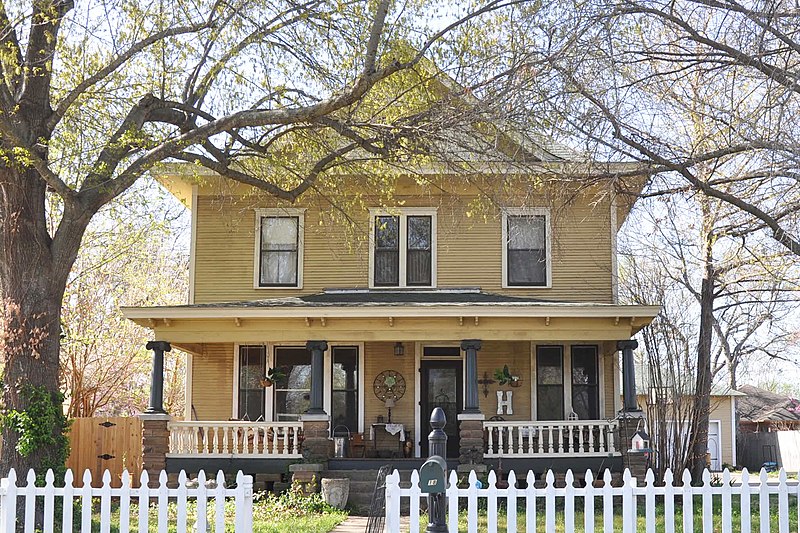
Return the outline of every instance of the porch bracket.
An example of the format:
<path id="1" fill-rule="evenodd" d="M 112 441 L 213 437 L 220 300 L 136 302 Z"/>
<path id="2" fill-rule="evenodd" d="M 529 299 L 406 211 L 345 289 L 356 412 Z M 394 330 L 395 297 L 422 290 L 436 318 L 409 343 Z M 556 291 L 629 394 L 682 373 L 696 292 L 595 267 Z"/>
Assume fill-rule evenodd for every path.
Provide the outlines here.
<path id="1" fill-rule="evenodd" d="M 146 344 L 146 350 L 153 350 L 153 363 L 151 377 L 151 387 L 149 404 L 144 414 L 166 414 L 163 408 L 163 382 L 164 352 L 171 352 L 171 346 L 168 342 L 162 341 L 151 341 Z"/>
<path id="2" fill-rule="evenodd" d="M 307 414 L 326 414 L 324 410 L 323 403 L 324 375 L 324 366 L 323 362 L 324 352 L 328 349 L 328 345 L 326 341 L 308 341 L 305 348 L 311 352 L 311 380 L 310 403 Z"/>
<path id="3" fill-rule="evenodd" d="M 617 342 L 617 348 L 622 351 L 623 369 L 623 411 L 627 413 L 638 412 L 640 411 L 637 403 L 636 390 L 635 365 L 633 352 L 638 346 L 638 341 L 631 339 Z"/>
<path id="4" fill-rule="evenodd" d="M 465 398 L 464 413 L 480 414 L 478 392 L 477 353 L 481 348 L 481 340 L 477 339 L 468 339 L 462 341 L 461 348 L 465 353 Z"/>

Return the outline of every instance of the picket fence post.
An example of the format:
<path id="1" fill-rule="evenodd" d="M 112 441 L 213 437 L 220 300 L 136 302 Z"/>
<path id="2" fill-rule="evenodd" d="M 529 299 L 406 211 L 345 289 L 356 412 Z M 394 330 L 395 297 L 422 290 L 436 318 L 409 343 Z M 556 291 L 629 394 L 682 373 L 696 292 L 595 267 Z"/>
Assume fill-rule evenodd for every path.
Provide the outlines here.
<path id="1" fill-rule="evenodd" d="M 458 533 L 458 476 L 455 470 L 451 470 L 449 477 L 449 486 L 447 490 L 448 513 L 448 529 L 450 533 Z"/>
<path id="2" fill-rule="evenodd" d="M 779 474 L 778 501 L 778 517 L 779 533 L 789 533 L 789 517 L 788 494 L 787 477 L 785 469 L 781 467 Z"/>
<path id="3" fill-rule="evenodd" d="M 604 482 L 603 491 L 603 518 L 604 522 L 603 527 L 604 533 L 614 533 L 613 516 L 613 499 L 612 476 L 610 470 L 606 468 L 603 478 Z"/>
<path id="4" fill-rule="evenodd" d="M 224 533 L 225 529 L 225 495 L 226 491 L 225 482 L 225 477 L 223 472 L 219 470 L 216 477 L 215 500 L 215 533 Z"/>
<path id="5" fill-rule="evenodd" d="M 751 515 L 750 511 L 751 497 L 751 491 L 748 471 L 746 467 L 742 470 L 741 481 L 740 504 L 740 511 L 741 519 L 740 523 L 741 531 L 750 533 L 751 529 Z"/>
<path id="6" fill-rule="evenodd" d="M 713 533 L 713 515 L 712 498 L 710 480 L 711 479 L 710 472 L 704 468 L 702 476 L 703 483 L 702 498 L 702 514 L 703 528 L 702 526 L 703 533 Z"/>
<path id="7" fill-rule="evenodd" d="M 645 477 L 645 521 L 646 533 L 655 533 L 655 526 L 656 522 L 655 511 L 655 496 L 654 483 L 655 477 L 653 471 L 648 467 Z M 637 520 L 635 516 L 633 520 Z"/>
<path id="8" fill-rule="evenodd" d="M 633 488 L 635 481 L 631 474 L 630 470 L 626 468 L 623 474 L 623 488 L 622 495 L 623 517 L 622 519 L 623 533 L 635 533 L 635 522 L 636 518 L 635 513 L 635 505 L 633 492 Z"/>
<path id="9" fill-rule="evenodd" d="M 147 470 L 143 470 L 140 476 L 140 484 L 138 490 L 138 533 L 148 533 L 149 529 L 149 475 Z M 205 528 L 202 532 L 205 533 Z"/>
<path id="10" fill-rule="evenodd" d="M 549 469 L 545 477 L 546 482 L 545 495 L 545 531 L 549 533 L 555 531 L 555 498 L 554 473 Z"/>
<path id="11" fill-rule="evenodd" d="M 111 488 L 110 483 L 111 479 L 111 475 L 108 469 L 106 469 L 103 474 L 102 481 L 103 483 L 101 491 L 101 505 L 100 528 L 100 533 L 110 533 L 111 527 Z"/>
<path id="12" fill-rule="evenodd" d="M 478 519 L 477 476 L 474 470 L 471 470 L 468 479 L 469 482 L 467 499 L 468 501 L 467 527 L 469 533 L 477 533 L 478 523 Z"/>
<path id="13" fill-rule="evenodd" d="M 727 468 L 723 471 L 722 480 L 722 505 L 721 509 L 722 527 L 722 533 L 732 533 L 732 519 L 731 494 L 732 490 L 731 485 L 731 475 Z"/>
<path id="14" fill-rule="evenodd" d="M 411 473 L 410 502 L 410 526 L 409 531 L 415 532 L 419 532 L 419 519 L 420 499 L 421 493 L 419 485 L 419 475 L 416 469 Z"/>
<path id="15" fill-rule="evenodd" d="M 130 532 L 130 492 L 132 479 L 130 473 L 125 469 L 122 474 L 121 479 L 121 484 L 119 502 L 119 514 L 120 518 L 119 523 L 119 532 Z M 65 508 L 67 503 L 66 496 L 65 497 Z"/>
<path id="16" fill-rule="evenodd" d="M 48 469 L 45 476 L 44 501 L 44 514 L 43 533 L 53 533 L 54 527 L 53 520 L 54 522 L 54 475 L 52 469 Z"/>
<path id="17" fill-rule="evenodd" d="M 196 533 L 207 533 L 207 494 L 206 475 L 204 470 L 200 470 L 198 474 L 197 481 L 198 485 L 197 490 L 197 504 Z"/>
<path id="18" fill-rule="evenodd" d="M 682 499 L 683 521 L 683 532 L 694 531 L 693 516 L 693 495 L 691 481 L 691 475 L 688 470 L 684 470 L 682 477 Z"/>
<path id="19" fill-rule="evenodd" d="M 536 501 L 535 476 L 533 472 L 529 470 L 526 480 L 527 484 L 526 493 L 526 533 L 536 533 Z"/>
<path id="20" fill-rule="evenodd" d="M 584 478 L 585 482 L 584 503 L 584 532 L 594 532 L 595 528 L 595 524 L 594 497 L 595 499 L 594 479 L 592 475 L 591 470 L 587 469 Z"/>
<path id="21" fill-rule="evenodd" d="M 36 477 L 33 469 L 29 469 L 27 476 L 27 483 L 23 490 L 25 497 L 24 530 L 27 533 L 33 533 L 35 526 L 35 481 Z"/>
<path id="22" fill-rule="evenodd" d="M 664 474 L 665 491 L 664 500 L 664 529 L 665 533 L 675 533 L 674 500 L 674 478 L 671 469 L 667 468 Z"/>
<path id="23" fill-rule="evenodd" d="M 565 497 L 564 510 L 565 530 L 568 531 L 574 531 L 575 524 L 574 523 L 574 478 L 571 470 L 568 470 L 565 476 Z"/>
<path id="24" fill-rule="evenodd" d="M 760 532 L 769 532 L 769 521 L 770 515 L 769 508 L 768 477 L 766 470 L 762 468 L 759 476 L 760 480 L 759 491 L 759 504 L 760 526 Z"/>
<path id="25" fill-rule="evenodd" d="M 395 532 L 400 532 L 400 511 L 399 476 L 399 472 L 395 470 L 385 478 L 385 497 L 386 501 L 385 505 L 386 513 L 386 531 Z"/>
<path id="26" fill-rule="evenodd" d="M 497 490 L 496 483 L 497 479 L 494 469 L 488 473 L 487 506 L 487 529 L 488 533 L 497 533 L 497 520 L 498 516 L 497 505 Z"/>
<path id="27" fill-rule="evenodd" d="M 507 533 L 517 533 L 517 493 L 516 482 L 517 482 L 515 473 L 512 469 L 508 475 L 507 481 L 508 483 L 506 508 L 507 510 Z"/>

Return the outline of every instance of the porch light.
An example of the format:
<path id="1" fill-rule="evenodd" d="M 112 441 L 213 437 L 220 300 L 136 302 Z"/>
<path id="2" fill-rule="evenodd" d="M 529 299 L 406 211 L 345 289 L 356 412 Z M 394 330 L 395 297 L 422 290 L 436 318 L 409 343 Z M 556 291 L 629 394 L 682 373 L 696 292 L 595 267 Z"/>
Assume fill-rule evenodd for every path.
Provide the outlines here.
<path id="1" fill-rule="evenodd" d="M 404 346 L 402 342 L 396 342 L 394 346 L 394 355 L 398 357 L 402 357 L 404 354 Z"/>

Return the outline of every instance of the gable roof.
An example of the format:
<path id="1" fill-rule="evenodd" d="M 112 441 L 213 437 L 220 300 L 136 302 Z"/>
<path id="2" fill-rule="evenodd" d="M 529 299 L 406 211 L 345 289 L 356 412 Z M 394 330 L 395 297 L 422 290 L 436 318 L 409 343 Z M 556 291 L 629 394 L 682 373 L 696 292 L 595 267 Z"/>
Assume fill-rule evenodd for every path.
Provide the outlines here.
<path id="1" fill-rule="evenodd" d="M 748 396 L 737 400 L 737 412 L 740 419 L 755 422 L 780 421 L 800 421 L 800 400 L 750 385 L 742 385 L 739 389 Z"/>

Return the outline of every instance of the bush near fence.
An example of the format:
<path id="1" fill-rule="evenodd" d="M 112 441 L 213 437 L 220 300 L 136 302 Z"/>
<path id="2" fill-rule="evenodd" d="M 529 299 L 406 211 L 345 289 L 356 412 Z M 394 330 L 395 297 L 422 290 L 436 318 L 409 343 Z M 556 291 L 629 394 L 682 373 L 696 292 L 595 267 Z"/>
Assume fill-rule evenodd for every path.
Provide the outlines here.
<path id="1" fill-rule="evenodd" d="M 702 486 L 691 486 L 691 474 L 685 470 L 679 481 L 670 471 L 666 472 L 663 486 L 655 486 L 653 471 L 648 471 L 642 486 L 626 468 L 622 486 L 612 486 L 610 472 L 606 471 L 600 483 L 588 470 L 583 478 L 584 486 L 576 486 L 576 478 L 570 470 L 565 477 L 566 486 L 557 488 L 552 470 L 545 475 L 546 487 L 535 488 L 536 476 L 530 471 L 525 478 L 526 488 L 518 488 L 514 471 L 508 473 L 508 488 L 498 488 L 495 472 L 489 472 L 487 488 L 480 488 L 475 471 L 470 472 L 467 488 L 459 488 L 457 474 L 451 470 L 447 492 L 447 525 L 450 532 L 464 531 L 463 514 L 466 509 L 466 532 L 477 533 L 480 516 L 488 533 L 497 533 L 502 508 L 509 510 L 505 514 L 507 533 L 544 531 L 554 533 L 557 525 L 568 533 L 577 530 L 634 533 L 642 520 L 646 533 L 685 531 L 695 531 L 696 525 L 704 532 L 720 530 L 724 533 L 739 531 L 769 533 L 773 521 L 779 533 L 788 533 L 790 529 L 790 505 L 796 531 L 800 489 L 800 483 L 788 483 L 786 471 L 781 470 L 777 479 L 770 478 L 763 469 L 757 478 L 742 470 L 740 485 L 732 483 L 731 473 L 725 469 L 718 480 L 705 470 Z M 420 532 L 420 499 L 428 496 L 420 492 L 418 471 L 412 471 L 410 488 L 399 488 L 399 474 L 396 470 L 386 478 L 386 530 L 395 533 L 401 532 L 400 514 L 401 500 L 408 499 L 410 519 L 408 532 Z M 543 503 L 544 528 L 537 516 Z M 734 523 L 734 505 L 738 513 L 738 523 Z M 758 513 L 757 521 L 751 517 L 751 511 Z M 776 516 L 771 515 L 777 502 Z M 697 517 L 695 510 L 698 503 L 700 508 Z"/>
<path id="2" fill-rule="evenodd" d="M 7 478 L 0 480 L 0 533 L 12 533 L 16 531 L 52 533 L 56 531 L 67 533 L 76 529 L 88 533 L 99 528 L 99 533 L 110 533 L 112 529 L 122 532 L 133 531 L 148 533 L 151 529 L 160 533 L 171 531 L 185 533 L 191 529 L 199 533 L 207 533 L 212 525 L 216 533 L 226 532 L 226 504 L 236 506 L 233 524 L 227 524 L 227 530 L 237 533 L 251 533 L 253 529 L 253 476 L 237 473 L 235 488 L 226 488 L 223 471 L 218 472 L 213 487 L 207 487 L 205 473 L 201 471 L 195 481 L 190 481 L 182 471 L 177 488 L 168 488 L 166 471 L 160 473 L 158 487 L 148 487 L 150 480 L 146 471 L 141 472 L 139 488 L 132 487 L 132 476 L 125 470 L 121 476 L 121 488 L 111 488 L 112 475 L 107 471 L 103 474 L 101 488 L 92 487 L 92 475 L 88 469 L 84 473 L 81 486 L 75 486 L 72 471 L 67 469 L 63 486 L 56 486 L 53 471 L 47 471 L 44 486 L 35 486 L 36 476 L 33 470 L 28 471 L 25 485 L 18 485 L 16 473 L 12 468 Z M 189 523 L 189 506 L 194 508 L 194 523 Z M 155 509 L 156 519 L 151 523 L 150 513 Z M 21 515 L 16 514 L 23 508 Z"/>

